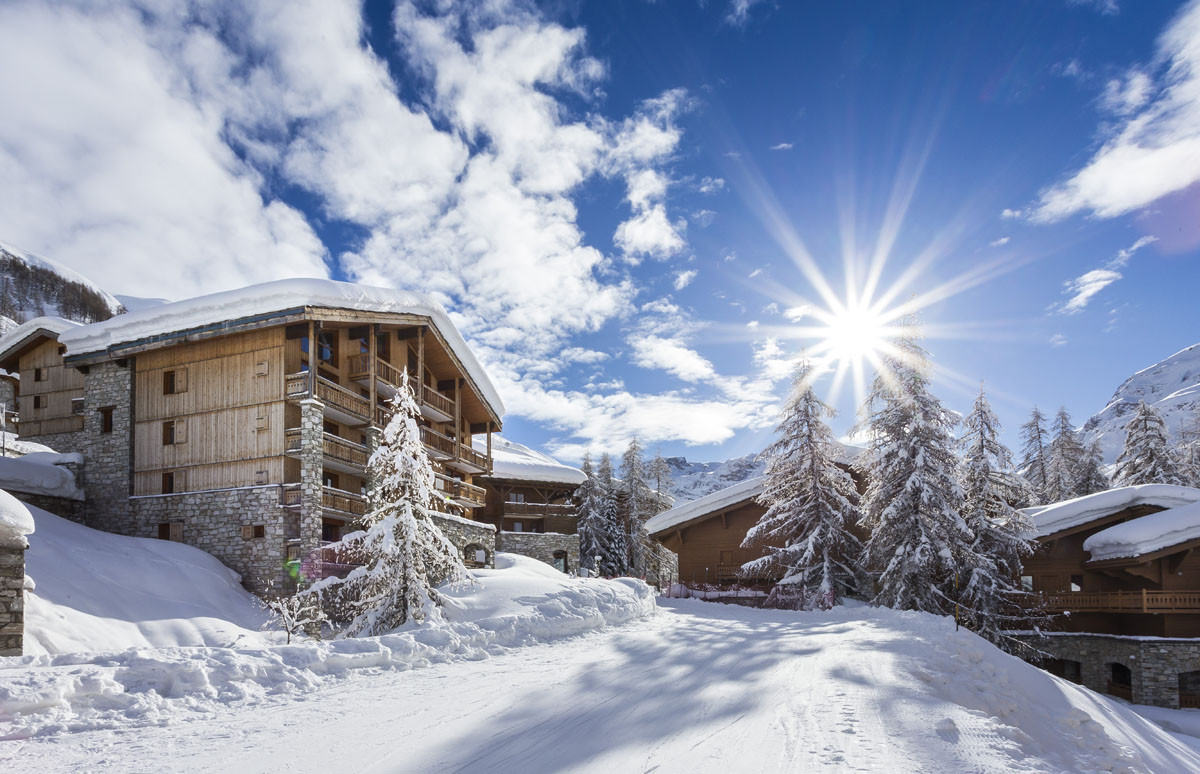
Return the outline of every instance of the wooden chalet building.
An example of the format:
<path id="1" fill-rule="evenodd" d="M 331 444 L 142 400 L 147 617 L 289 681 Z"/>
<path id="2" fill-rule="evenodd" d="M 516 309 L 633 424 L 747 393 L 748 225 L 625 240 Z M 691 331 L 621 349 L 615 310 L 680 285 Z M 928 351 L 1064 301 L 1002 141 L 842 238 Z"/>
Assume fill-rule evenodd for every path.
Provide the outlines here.
<path id="1" fill-rule="evenodd" d="M 1034 524 L 1039 549 L 1024 564 L 1022 581 L 1028 589 L 1041 592 L 1058 630 L 1035 645 L 1055 657 L 1044 664 L 1051 671 L 1088 687 L 1142 704 L 1200 707 L 1200 550 L 1200 489 L 1165 485 L 1144 485 L 1116 489 L 1026 511 Z"/>
<path id="2" fill-rule="evenodd" d="M 565 573 L 579 568 L 579 544 L 576 505 L 573 499 L 576 489 L 586 480 L 582 470 L 564 464 L 543 453 L 501 437 L 492 436 L 492 472 L 477 479 L 486 491 L 485 504 L 476 517 L 495 526 L 498 531 L 497 550 L 531 556 L 554 566 Z"/>
<path id="3" fill-rule="evenodd" d="M 491 471 L 490 438 L 500 429 L 503 406 L 492 384 L 441 307 L 419 294 L 323 280 L 285 280 L 159 306 L 83 326 L 32 321 L 0 341 L 0 367 L 21 373 L 21 436 L 84 456 L 85 524 L 123 534 L 183 541 L 208 551 L 239 572 L 250 589 L 286 588 L 297 565 L 316 562 L 321 544 L 338 539 L 346 525 L 365 512 L 366 463 L 406 369 L 421 413 L 421 435 L 436 469 L 444 529 L 471 564 L 491 562 L 495 528 L 472 517 L 486 506 L 486 492 L 475 479 Z"/>

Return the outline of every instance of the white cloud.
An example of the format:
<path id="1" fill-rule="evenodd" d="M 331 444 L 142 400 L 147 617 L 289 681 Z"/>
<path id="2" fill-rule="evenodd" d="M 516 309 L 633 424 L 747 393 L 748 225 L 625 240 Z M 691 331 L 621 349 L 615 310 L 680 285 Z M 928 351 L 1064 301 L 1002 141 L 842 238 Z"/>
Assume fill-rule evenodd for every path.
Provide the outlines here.
<path id="1" fill-rule="evenodd" d="M 677 291 L 682 290 L 688 286 L 695 278 L 698 274 L 698 270 L 685 270 L 677 273 L 674 282 L 674 287 Z"/>
<path id="2" fill-rule="evenodd" d="M 1066 291 L 1071 297 L 1055 310 L 1062 314 L 1076 314 L 1083 310 L 1094 296 L 1110 285 L 1123 278 L 1119 270 L 1125 267 L 1133 255 L 1139 250 L 1158 240 L 1151 236 L 1144 236 L 1127 248 L 1120 250 L 1116 257 L 1100 268 L 1089 271 L 1065 283 Z"/>
<path id="3" fill-rule="evenodd" d="M 786 142 L 780 142 L 780 143 L 770 146 L 770 150 L 775 151 L 789 150 L 794 147 L 792 143 Z"/>
<path id="4" fill-rule="evenodd" d="M 1026 214 L 1024 210 L 1018 210 L 1006 208 L 1001 211 L 1001 219 L 1014 219 L 1023 217 Z"/>
<path id="5" fill-rule="evenodd" d="M 763 273 L 763 268 L 756 268 L 748 274 L 748 278 L 751 279 L 755 278 L 759 276 Z"/>
<path id="6" fill-rule="evenodd" d="M 1102 146 L 1082 169 L 1042 193 L 1031 217 L 1040 222 L 1054 222 L 1086 210 L 1100 218 L 1110 218 L 1142 208 L 1160 198 L 1200 182 L 1200 2 L 1193 0 L 1177 15 L 1158 39 L 1155 64 L 1160 73 L 1155 83 L 1146 75 L 1135 74 L 1113 90 L 1112 98 L 1127 115 L 1104 131 Z"/>
<path id="7" fill-rule="evenodd" d="M 728 10 L 725 16 L 726 23 L 736 26 L 742 26 L 747 22 L 751 8 L 761 2 L 761 0 L 730 0 Z"/>
<path id="8" fill-rule="evenodd" d="M 1049 340 L 1050 345 L 1055 348 L 1064 347 L 1068 342 L 1067 337 L 1061 333 L 1054 333 Z"/>
<path id="9" fill-rule="evenodd" d="M 691 222 L 702 228 L 708 227 L 714 220 L 717 214 L 715 211 L 704 209 L 691 212 Z"/>
<path id="10" fill-rule="evenodd" d="M 998 247 L 1003 246 L 1009 243 L 1010 237 L 1006 236 L 997 239 L 989 243 L 989 247 Z"/>
<path id="11" fill-rule="evenodd" d="M 706 176 L 702 178 L 698 187 L 699 192 L 705 194 L 714 194 L 725 188 L 725 181 L 723 178 Z"/>
<path id="12" fill-rule="evenodd" d="M 676 339 L 653 336 L 634 336 L 628 342 L 633 351 L 633 363 L 644 368 L 663 370 L 685 381 L 694 382 L 710 379 L 715 376 L 715 370 L 711 362 Z"/>
<path id="13" fill-rule="evenodd" d="M 1153 89 L 1153 83 L 1149 75 L 1139 69 L 1135 68 L 1128 73 L 1124 79 L 1111 79 L 1106 85 L 1102 100 L 1104 107 L 1109 110 L 1120 115 L 1126 115 L 1143 106 L 1150 99 Z"/>
<path id="14" fill-rule="evenodd" d="M 569 347 L 561 351 L 559 356 L 563 361 L 570 362 L 575 362 L 587 364 L 594 364 L 608 360 L 611 356 L 607 353 L 581 347 Z"/>
<path id="15" fill-rule="evenodd" d="M 798 322 L 811 314 L 811 307 L 805 305 L 798 306 L 787 308 L 783 313 L 786 318 L 793 322 Z"/>
<path id="16" fill-rule="evenodd" d="M 685 244 L 680 232 L 684 230 L 686 224 L 682 221 L 670 222 L 663 206 L 659 204 L 645 209 L 619 225 L 614 236 L 614 243 L 631 257 L 646 256 L 658 259 L 664 259 L 679 252 Z"/>
<path id="17" fill-rule="evenodd" d="M 1069 5 L 1078 6 L 1090 6 L 1104 15 L 1115 15 L 1119 13 L 1119 6 L 1117 0 L 1067 0 Z"/>

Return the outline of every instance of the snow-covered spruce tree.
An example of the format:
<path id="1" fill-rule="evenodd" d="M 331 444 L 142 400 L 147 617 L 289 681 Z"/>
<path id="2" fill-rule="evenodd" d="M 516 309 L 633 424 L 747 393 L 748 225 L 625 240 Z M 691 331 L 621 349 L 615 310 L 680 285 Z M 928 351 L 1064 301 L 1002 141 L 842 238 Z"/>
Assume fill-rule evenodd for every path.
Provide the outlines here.
<path id="1" fill-rule="evenodd" d="M 1098 439 L 1085 448 L 1079 480 L 1076 489 L 1077 496 L 1083 496 L 1104 491 L 1110 488 L 1110 483 L 1103 471 L 1103 464 L 1102 453 Z"/>
<path id="2" fill-rule="evenodd" d="M 1143 401 L 1139 405 L 1133 417 L 1125 427 L 1126 436 L 1123 450 L 1117 460 L 1114 485 L 1119 487 L 1150 483 L 1185 485 L 1186 481 L 1180 470 L 1175 454 L 1169 443 L 1165 423 L 1158 411 Z"/>
<path id="3" fill-rule="evenodd" d="M 1056 415 L 1053 427 L 1053 436 L 1049 448 L 1049 462 L 1047 466 L 1047 478 L 1045 491 L 1047 502 L 1058 502 L 1079 496 L 1080 483 L 1086 452 L 1076 435 L 1066 408 L 1061 406 Z"/>
<path id="4" fill-rule="evenodd" d="M 1181 473 L 1189 486 L 1200 487 L 1200 411 L 1196 411 L 1188 422 L 1182 428 L 1179 437 L 1179 442 L 1176 452 L 1176 456 L 1179 461 Z"/>
<path id="5" fill-rule="evenodd" d="M 877 574 L 873 604 L 901 609 L 913 609 L 942 614 L 954 612 L 955 574 L 972 550 L 972 536 L 961 516 L 962 494 L 957 481 L 954 430 L 957 418 L 929 392 L 928 358 L 913 334 L 907 334 L 893 341 L 897 351 L 884 358 L 880 372 L 875 378 L 864 409 L 868 448 L 859 463 L 869 484 L 862 503 L 863 525 L 872 533 L 866 545 L 865 564 Z"/>
<path id="6" fill-rule="evenodd" d="M 962 516 L 972 536 L 971 550 L 966 555 L 959 576 L 961 614 L 967 626 L 995 644 L 1011 651 L 1023 650 L 1028 647 L 1006 634 L 1012 627 L 1028 628 L 1045 620 L 1037 596 L 1019 587 L 1023 559 L 1033 553 L 1032 524 L 1012 503 L 1020 495 L 1012 490 L 1016 476 L 1009 451 L 1000 440 L 1001 427 L 982 390 L 964 421 L 964 433 L 959 442 L 963 457 L 960 468 L 963 497 Z"/>
<path id="7" fill-rule="evenodd" d="M 616 483 L 613 478 L 612 463 L 609 454 L 603 453 L 597 471 L 598 490 L 600 502 L 600 519 L 606 534 L 607 553 L 600 557 L 599 573 L 610 578 L 628 574 L 628 545 L 626 531 L 621 520 Z"/>
<path id="8" fill-rule="evenodd" d="M 635 576 L 644 576 L 646 567 L 646 543 L 650 540 L 645 528 L 645 521 L 655 513 L 652 491 L 647 481 L 646 471 L 641 444 L 636 437 L 631 440 L 622 456 L 620 471 L 621 475 L 620 501 L 627 533 L 627 543 L 629 550 L 629 568 Z"/>
<path id="9" fill-rule="evenodd" d="M 839 450 L 825 419 L 833 416 L 833 410 L 817 398 L 811 386 L 812 368 L 808 363 L 800 363 L 794 376 L 792 391 L 782 413 L 777 440 L 765 450 L 766 466 L 764 488 L 757 501 L 768 509 L 746 535 L 742 547 L 764 546 L 767 554 L 742 566 L 742 574 L 755 579 L 779 574 L 781 585 L 796 587 L 800 591 L 786 596 L 803 599 L 804 607 L 829 609 L 845 594 L 860 593 L 864 575 L 860 566 L 862 544 L 850 529 L 861 517 L 855 485 L 849 473 L 834 463 Z"/>
<path id="10" fill-rule="evenodd" d="M 581 565 L 590 571 L 598 572 L 597 563 L 603 564 L 603 557 L 608 556 L 612 550 L 609 544 L 610 530 L 604 519 L 601 485 L 592 466 L 590 454 L 585 454 L 582 469 L 586 477 L 584 481 L 576 491 L 575 498 L 578 504 L 578 529 L 580 541 Z"/>
<path id="11" fill-rule="evenodd" d="M 332 594 L 338 619 L 347 621 L 343 633 L 348 636 L 370 636 L 385 633 L 410 620 L 421 622 L 427 619 L 441 602 L 436 586 L 466 579 L 468 574 L 459 553 L 430 516 L 435 495 L 434 473 L 419 434 L 417 419 L 420 412 L 407 386 L 407 373 L 391 404 L 393 416 L 382 432 L 381 442 L 368 461 L 368 474 L 374 484 L 370 494 L 368 512 L 360 519 L 361 530 L 347 535 L 330 547 L 343 562 L 359 564 L 343 579 L 329 578 L 312 585 L 311 591 L 325 590 L 327 600 Z"/>
<path id="12" fill-rule="evenodd" d="M 1032 489 L 1034 504 L 1047 504 L 1047 487 L 1049 476 L 1048 467 L 1049 463 L 1047 445 L 1046 418 L 1035 405 L 1030 420 L 1020 427 L 1023 444 L 1020 470 Z"/>

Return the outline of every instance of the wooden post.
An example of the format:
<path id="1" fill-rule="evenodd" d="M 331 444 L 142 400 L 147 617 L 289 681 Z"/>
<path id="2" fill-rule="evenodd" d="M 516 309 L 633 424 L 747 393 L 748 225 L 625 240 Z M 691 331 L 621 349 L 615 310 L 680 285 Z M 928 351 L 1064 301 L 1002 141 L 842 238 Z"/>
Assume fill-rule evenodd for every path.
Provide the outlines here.
<path id="1" fill-rule="evenodd" d="M 369 327 L 368 353 L 369 363 L 368 373 L 369 377 L 369 416 L 368 425 L 375 423 L 377 398 L 376 374 L 377 368 L 376 360 L 377 352 L 377 323 L 371 323 Z"/>
<path id="2" fill-rule="evenodd" d="M 416 387 L 414 392 L 417 403 L 421 406 L 423 399 L 424 365 L 424 338 L 425 328 L 423 325 L 418 327 L 418 352 L 416 382 Z"/>
<path id="3" fill-rule="evenodd" d="M 487 432 L 486 436 L 487 442 L 487 454 L 488 472 L 490 473 L 492 469 L 492 424 L 489 420 L 487 424 Z"/>
<path id="4" fill-rule="evenodd" d="M 1147 612 L 1147 591 L 1144 587 L 1141 590 L 1141 605 L 1142 607 L 1141 612 Z"/>
<path id="5" fill-rule="evenodd" d="M 308 396 L 311 400 L 315 395 L 316 389 L 317 353 L 318 346 L 316 340 L 316 324 L 314 320 L 310 320 L 309 324 L 308 343 Z"/>
<path id="6" fill-rule="evenodd" d="M 461 459 L 461 384 L 462 380 L 459 378 L 455 380 L 455 410 L 454 425 L 455 447 L 455 459 Z"/>

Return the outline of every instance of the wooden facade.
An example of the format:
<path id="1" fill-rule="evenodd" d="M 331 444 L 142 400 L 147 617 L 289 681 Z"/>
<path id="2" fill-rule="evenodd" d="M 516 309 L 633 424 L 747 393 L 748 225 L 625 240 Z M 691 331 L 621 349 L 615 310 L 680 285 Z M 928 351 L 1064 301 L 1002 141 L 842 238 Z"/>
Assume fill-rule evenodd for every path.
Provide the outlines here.
<path id="1" fill-rule="evenodd" d="M 740 581 L 739 572 L 741 565 L 765 555 L 765 547 L 742 548 L 742 544 L 748 531 L 757 523 L 766 509 L 751 498 L 653 535 L 661 544 L 679 556 L 679 580 L 686 584 L 726 584 Z M 752 579 L 764 582 L 774 582 L 779 578 Z"/>
<path id="2" fill-rule="evenodd" d="M 539 482 L 499 479 L 486 476 L 481 482 L 486 490 L 486 502 L 478 518 L 496 526 L 499 531 L 543 533 L 578 534 L 577 517 L 572 499 L 577 485 L 550 482 Z"/>
<path id="3" fill-rule="evenodd" d="M 48 333 L 33 337 L 7 359 L 1 367 L 20 374 L 17 409 L 20 415 L 20 435 L 27 438 L 42 438 L 59 434 L 79 432 L 83 429 L 82 403 L 84 386 L 82 374 L 72 368 L 64 367 L 62 349 L 53 335 Z"/>
<path id="4" fill-rule="evenodd" d="M 1095 561 L 1083 547 L 1087 538 L 1111 526 L 1164 510 L 1159 506 L 1141 505 L 1121 510 L 1087 523 L 1042 537 L 1037 552 L 1025 561 L 1022 581 L 1032 590 L 1041 592 L 1051 613 L 1070 613 L 1055 617 L 1063 631 L 1107 634 L 1173 637 L 1200 637 L 1200 551 L 1200 540 L 1182 543 L 1148 555 Z"/>

